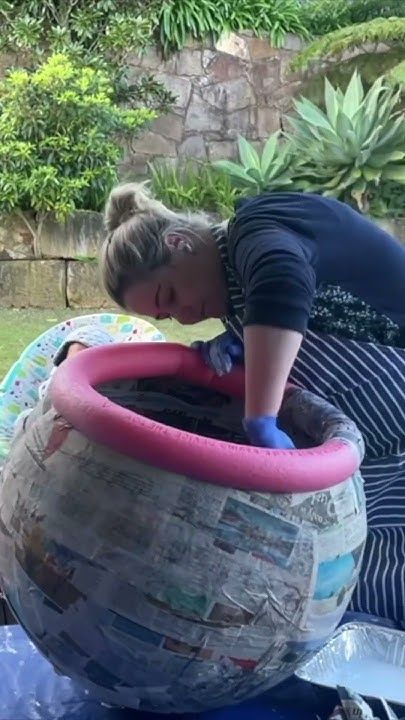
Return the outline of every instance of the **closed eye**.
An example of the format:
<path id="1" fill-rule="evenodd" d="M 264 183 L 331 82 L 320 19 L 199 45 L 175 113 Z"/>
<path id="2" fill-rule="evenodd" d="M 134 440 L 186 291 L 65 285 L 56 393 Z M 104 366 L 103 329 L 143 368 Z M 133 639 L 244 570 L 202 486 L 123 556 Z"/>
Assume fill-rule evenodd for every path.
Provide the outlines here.
<path id="1" fill-rule="evenodd" d="M 176 293 L 173 287 L 171 287 L 165 292 L 163 297 L 161 284 L 156 293 L 155 300 L 155 304 L 158 310 L 163 309 L 167 311 L 165 312 L 161 312 L 156 315 L 156 320 L 169 319 L 171 316 L 170 312 L 167 312 L 172 307 L 176 300 Z"/>

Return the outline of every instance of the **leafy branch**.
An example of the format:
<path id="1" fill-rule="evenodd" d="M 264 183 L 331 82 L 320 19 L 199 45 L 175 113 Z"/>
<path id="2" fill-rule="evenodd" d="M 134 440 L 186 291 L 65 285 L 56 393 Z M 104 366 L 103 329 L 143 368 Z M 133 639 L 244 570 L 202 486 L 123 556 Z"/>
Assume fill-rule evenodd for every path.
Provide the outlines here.
<path id="1" fill-rule="evenodd" d="M 334 60 L 342 55 L 345 51 L 354 49 L 371 44 L 377 45 L 383 43 L 390 46 L 405 43 L 405 18 L 393 18 L 383 19 L 378 18 L 371 21 L 347 27 L 331 32 L 309 44 L 304 50 L 297 54 L 291 64 L 291 70 L 296 71 L 309 69 L 312 64 L 321 61 Z"/>

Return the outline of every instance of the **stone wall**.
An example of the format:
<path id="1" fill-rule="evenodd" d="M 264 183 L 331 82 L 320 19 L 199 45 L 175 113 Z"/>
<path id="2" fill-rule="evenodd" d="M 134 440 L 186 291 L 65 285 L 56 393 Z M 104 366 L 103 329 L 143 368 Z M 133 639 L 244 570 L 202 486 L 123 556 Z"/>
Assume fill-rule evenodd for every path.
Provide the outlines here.
<path id="1" fill-rule="evenodd" d="M 141 58 L 133 56 L 129 58 L 130 77 L 134 80 L 143 73 L 152 74 L 177 97 L 172 111 L 156 120 L 148 132 L 144 134 L 128 149 L 122 172 L 128 176 L 146 174 L 148 161 L 161 157 L 174 159 L 188 157 L 211 160 L 234 157 L 236 153 L 236 139 L 239 133 L 252 141 L 259 143 L 282 126 L 282 117 L 301 83 L 289 73 L 289 63 L 301 46 L 300 40 L 294 36 L 287 36 L 283 49 L 270 47 L 269 41 L 246 34 L 224 36 L 214 45 L 194 43 L 165 60 L 156 49 L 151 49 Z"/>
<path id="2" fill-rule="evenodd" d="M 103 237 L 103 219 L 100 213 L 82 211 L 76 213 L 65 225 L 59 225 L 50 216 L 46 219 L 39 234 L 35 232 L 35 224 L 32 218 L 26 216 L 27 224 L 19 217 L 12 217 L 0 224 L 0 307 L 24 308 L 28 307 L 47 308 L 111 308 L 112 304 L 101 287 L 96 259 Z"/>

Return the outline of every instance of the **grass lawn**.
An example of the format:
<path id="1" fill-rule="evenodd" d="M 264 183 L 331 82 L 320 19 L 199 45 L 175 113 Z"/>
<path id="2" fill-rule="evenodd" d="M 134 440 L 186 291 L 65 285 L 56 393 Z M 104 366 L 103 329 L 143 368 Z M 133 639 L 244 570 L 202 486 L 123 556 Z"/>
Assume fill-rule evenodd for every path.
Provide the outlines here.
<path id="1" fill-rule="evenodd" d="M 101 311 L 95 310 L 81 310 L 76 312 L 71 310 L 39 310 L 35 309 L 23 310 L 8 309 L 0 308 L 0 381 L 28 343 L 48 328 L 67 318 L 77 315 L 81 315 Z M 167 340 L 187 344 L 197 339 L 209 339 L 221 331 L 221 324 L 216 321 L 208 321 L 198 325 L 185 327 L 173 321 L 163 321 L 157 322 L 152 320 L 153 324 L 165 334 Z"/>

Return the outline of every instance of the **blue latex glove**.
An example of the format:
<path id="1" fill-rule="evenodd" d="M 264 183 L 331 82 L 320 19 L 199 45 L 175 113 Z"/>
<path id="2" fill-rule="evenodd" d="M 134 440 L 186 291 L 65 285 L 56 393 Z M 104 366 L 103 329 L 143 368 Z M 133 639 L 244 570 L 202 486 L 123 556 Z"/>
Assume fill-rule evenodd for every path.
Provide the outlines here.
<path id="1" fill-rule="evenodd" d="M 244 428 L 252 445 L 269 448 L 278 449 L 295 449 L 295 446 L 290 437 L 277 426 L 277 418 L 274 416 L 263 416 L 261 417 L 244 419 Z"/>
<path id="2" fill-rule="evenodd" d="M 206 342 L 198 341 L 193 343 L 191 347 L 199 351 L 206 365 L 212 369 L 219 376 L 227 374 L 232 370 L 235 365 L 243 362 L 244 354 L 243 344 L 231 331 L 226 331 L 212 340 Z"/>

